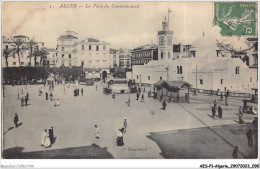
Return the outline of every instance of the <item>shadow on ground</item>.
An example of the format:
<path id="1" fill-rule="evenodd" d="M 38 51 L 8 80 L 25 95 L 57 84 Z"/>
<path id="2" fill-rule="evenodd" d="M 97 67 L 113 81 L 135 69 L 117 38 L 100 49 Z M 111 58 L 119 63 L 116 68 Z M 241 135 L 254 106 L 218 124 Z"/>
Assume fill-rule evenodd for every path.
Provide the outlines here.
<path id="1" fill-rule="evenodd" d="M 3 151 L 3 158 L 6 159 L 111 159 L 113 158 L 112 154 L 109 153 L 106 148 L 102 148 L 95 144 L 93 144 L 90 146 L 79 147 L 71 148 L 60 149 L 54 150 L 50 150 L 46 149 L 45 151 L 25 152 L 22 152 L 24 148 L 22 147 L 16 147 L 8 149 Z"/>
<path id="2" fill-rule="evenodd" d="M 162 156 L 167 159 L 232 159 L 233 148 L 235 145 L 239 147 L 239 158 L 243 159 L 248 158 L 252 159 L 257 158 L 257 143 L 256 136 L 257 131 L 254 131 L 254 147 L 248 147 L 247 142 L 246 134 L 248 130 L 251 126 L 249 123 L 244 125 L 227 125 L 212 127 L 197 128 L 193 129 L 183 130 L 179 130 L 160 132 L 151 133 L 147 137 L 156 142 L 159 147 L 160 147 Z"/>

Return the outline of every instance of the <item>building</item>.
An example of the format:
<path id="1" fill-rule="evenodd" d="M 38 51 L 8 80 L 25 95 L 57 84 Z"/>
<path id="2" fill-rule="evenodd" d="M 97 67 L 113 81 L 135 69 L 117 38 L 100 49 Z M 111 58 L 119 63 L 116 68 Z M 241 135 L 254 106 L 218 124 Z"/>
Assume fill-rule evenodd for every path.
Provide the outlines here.
<path id="1" fill-rule="evenodd" d="M 32 39 L 29 39 L 29 37 L 22 35 L 17 35 L 19 36 L 14 36 L 9 38 L 5 37 L 2 37 L 2 52 L 5 50 L 11 50 L 15 48 L 17 48 L 17 46 L 15 43 L 19 44 L 21 51 L 19 54 L 19 58 L 18 55 L 18 54 L 15 49 L 14 51 L 10 53 L 8 57 L 5 58 L 4 54 L 2 54 L 3 59 L 2 60 L 2 67 L 10 67 L 29 66 L 40 66 L 40 57 L 31 55 L 30 52 L 29 45 L 30 41 L 34 41 L 35 43 L 33 46 L 32 50 L 34 51 L 36 50 L 40 50 L 44 47 L 44 43 L 42 42 L 36 42 Z M 20 62 L 19 60 L 20 58 Z"/>
<path id="2" fill-rule="evenodd" d="M 169 59 L 174 59 L 173 56 L 173 48 L 172 41 L 173 31 L 169 30 L 169 17 L 167 22 L 166 20 L 166 16 L 165 19 L 162 23 L 162 30 L 158 31 L 158 60 Z"/>
<path id="3" fill-rule="evenodd" d="M 136 67 L 133 70 L 133 78 L 137 83 L 148 84 L 152 85 L 153 84 L 160 80 L 181 81 L 185 81 L 191 84 L 195 88 L 199 89 L 214 90 L 226 91 L 228 90 L 238 92 L 251 92 L 251 88 L 256 88 L 258 83 L 257 76 L 257 69 L 250 69 L 241 59 L 237 58 L 225 58 L 227 57 L 215 58 L 202 57 L 194 58 L 181 58 L 169 61 L 153 61 L 143 66 Z"/>
<path id="4" fill-rule="evenodd" d="M 92 69 L 107 69 L 111 67 L 110 64 L 110 60 L 109 43 L 92 38 L 88 38 L 84 40 L 78 40 L 78 34 L 72 31 L 66 31 L 66 34 L 61 36 L 58 38 L 57 53 L 57 67 L 64 66 L 70 67 L 77 66 L 82 66 L 83 68 Z"/>
<path id="5" fill-rule="evenodd" d="M 258 38 L 247 38 L 247 42 L 249 46 L 249 50 L 247 51 L 249 59 L 249 67 L 254 68 L 258 68 Z"/>
<path id="6" fill-rule="evenodd" d="M 48 54 L 46 60 L 45 62 L 44 60 L 44 64 L 45 64 L 51 67 L 56 67 L 57 57 L 57 51 L 54 49 L 50 48 L 46 48 L 46 50 Z"/>
<path id="7" fill-rule="evenodd" d="M 158 47 L 156 45 L 152 44 L 148 44 L 148 45 L 141 46 L 133 49 L 131 52 L 132 58 L 131 57 L 131 62 L 132 66 L 138 65 L 142 65 L 146 64 L 151 61 L 154 60 L 158 60 Z"/>
<path id="8" fill-rule="evenodd" d="M 184 45 L 180 43 L 178 44 L 174 44 L 173 47 L 173 58 L 183 58 L 196 57 L 196 50 L 194 48 L 193 49 L 191 45 Z"/>
<path id="9" fill-rule="evenodd" d="M 119 64 L 119 50 L 114 49 L 110 48 L 109 51 L 111 63 L 110 64 L 111 67 L 117 67 Z"/>
<path id="10" fill-rule="evenodd" d="M 129 68 L 130 70 L 131 66 L 131 55 L 130 50 L 124 49 L 120 49 L 119 52 L 119 64 L 118 66 L 122 68 Z"/>
<path id="11" fill-rule="evenodd" d="M 66 34 L 59 37 L 57 41 L 57 60 L 56 65 L 57 67 L 64 66 L 70 67 L 75 66 L 77 66 L 77 50 L 78 34 L 72 31 L 66 31 Z"/>

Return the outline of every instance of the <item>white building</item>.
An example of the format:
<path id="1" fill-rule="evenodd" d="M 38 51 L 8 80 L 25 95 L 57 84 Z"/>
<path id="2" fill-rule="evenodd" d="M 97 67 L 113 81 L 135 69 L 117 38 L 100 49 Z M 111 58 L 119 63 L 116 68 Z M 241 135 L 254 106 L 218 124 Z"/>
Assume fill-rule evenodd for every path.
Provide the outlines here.
<path id="1" fill-rule="evenodd" d="M 35 66 L 34 56 L 30 57 L 29 58 L 30 52 L 28 44 L 30 40 L 27 36 L 21 35 L 17 35 L 19 36 L 14 36 L 9 38 L 3 37 L 2 38 L 2 67 L 7 67 L 5 56 L 3 54 L 4 49 L 10 50 L 16 48 L 15 41 L 20 41 L 21 45 L 20 48 L 22 49 L 20 53 L 19 52 L 20 60 L 20 65 L 19 62 L 18 53 L 14 51 L 14 52 L 11 53 L 7 59 L 8 65 L 8 67 L 30 66 Z M 33 48 L 33 50 L 40 50 L 44 47 L 44 43 L 42 42 L 36 42 L 36 43 Z M 36 57 L 36 66 L 40 66 L 40 57 Z"/>
<path id="2" fill-rule="evenodd" d="M 85 40 L 78 40 L 78 34 L 72 31 L 67 31 L 65 35 L 63 35 L 58 38 L 57 53 L 57 67 L 64 66 L 72 67 L 75 66 L 81 66 L 85 68 L 94 69 L 106 69 L 110 68 L 111 60 L 110 62 L 109 47 L 109 43 L 92 38 L 88 38 Z"/>

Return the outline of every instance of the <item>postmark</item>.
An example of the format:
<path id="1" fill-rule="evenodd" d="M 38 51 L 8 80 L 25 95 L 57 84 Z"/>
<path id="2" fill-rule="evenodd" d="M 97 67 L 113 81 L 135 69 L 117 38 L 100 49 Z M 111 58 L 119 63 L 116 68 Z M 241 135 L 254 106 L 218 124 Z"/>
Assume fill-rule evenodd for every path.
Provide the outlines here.
<path id="1" fill-rule="evenodd" d="M 229 1 L 231 2 L 214 2 L 214 25 L 216 25 L 220 27 L 221 28 L 221 32 L 220 32 L 222 36 L 256 36 L 257 32 L 257 2 L 233 2 Z"/>

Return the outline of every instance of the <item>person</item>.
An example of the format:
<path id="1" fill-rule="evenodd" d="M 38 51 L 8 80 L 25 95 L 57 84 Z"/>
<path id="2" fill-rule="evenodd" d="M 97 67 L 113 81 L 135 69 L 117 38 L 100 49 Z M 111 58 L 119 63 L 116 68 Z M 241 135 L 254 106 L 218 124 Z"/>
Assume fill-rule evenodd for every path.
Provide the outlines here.
<path id="1" fill-rule="evenodd" d="M 238 113 L 239 115 L 243 115 L 243 110 L 241 106 L 239 108 L 239 112 Z"/>
<path id="2" fill-rule="evenodd" d="M 167 105 L 165 101 L 165 99 L 162 104 L 162 109 L 165 110 Z"/>
<path id="3" fill-rule="evenodd" d="M 81 94 L 83 97 L 83 88 L 81 88 Z"/>
<path id="4" fill-rule="evenodd" d="M 52 102 L 53 98 L 53 93 L 51 91 L 50 95 L 50 99 Z"/>
<path id="5" fill-rule="evenodd" d="M 222 109 L 220 105 L 218 107 L 218 117 L 221 118 L 222 118 Z"/>
<path id="6" fill-rule="evenodd" d="M 27 91 L 26 97 L 28 101 L 29 99 L 29 93 Z"/>
<path id="7" fill-rule="evenodd" d="M 130 106 L 130 95 L 129 95 L 127 103 L 128 106 Z"/>
<path id="8" fill-rule="evenodd" d="M 49 130 L 45 129 L 42 135 L 42 139 L 41 146 L 45 147 L 46 148 L 50 147 L 51 145 L 48 131 Z"/>
<path id="9" fill-rule="evenodd" d="M 100 138 L 99 135 L 99 129 L 97 125 L 95 125 L 95 130 L 96 128 L 95 132 L 95 136 L 98 140 Z"/>
<path id="10" fill-rule="evenodd" d="M 242 118 L 242 114 L 239 114 L 239 122 L 240 124 L 244 123 L 243 119 Z"/>
<path id="11" fill-rule="evenodd" d="M 142 94 L 141 98 L 141 102 L 144 102 L 144 94 Z"/>
<path id="12" fill-rule="evenodd" d="M 26 96 L 24 100 L 25 102 L 25 106 L 29 105 L 28 104 L 28 98 Z"/>
<path id="13" fill-rule="evenodd" d="M 136 92 L 136 100 L 140 99 L 139 98 L 139 92 Z"/>
<path id="14" fill-rule="evenodd" d="M 216 111 L 215 107 L 212 107 L 212 117 L 215 118 Z"/>
<path id="15" fill-rule="evenodd" d="M 151 90 L 149 90 L 148 95 L 149 99 L 151 96 Z"/>
<path id="16" fill-rule="evenodd" d="M 154 92 L 154 99 L 158 98 L 157 97 L 157 92 Z"/>
<path id="17" fill-rule="evenodd" d="M 232 157 L 235 159 L 239 158 L 238 157 L 238 147 L 236 145 L 233 150 Z"/>
<path id="18" fill-rule="evenodd" d="M 123 129 L 119 129 L 118 132 L 118 136 L 116 140 L 117 142 L 117 146 L 124 146 L 123 137 L 123 133 L 124 129 L 122 128 Z"/>
<path id="19" fill-rule="evenodd" d="M 228 99 L 229 98 L 225 97 L 225 105 L 228 106 Z"/>
<path id="20" fill-rule="evenodd" d="M 18 127 L 18 123 L 19 119 L 17 113 L 15 113 L 14 120 L 15 127 Z"/>
<path id="21" fill-rule="evenodd" d="M 143 92 L 145 93 L 145 88 L 144 86 Z"/>
<path id="22" fill-rule="evenodd" d="M 48 93 L 46 91 L 46 100 L 48 100 Z"/>
<path id="23" fill-rule="evenodd" d="M 230 97 L 229 96 L 229 90 L 227 90 L 226 94 L 226 98 Z"/>
<path id="24" fill-rule="evenodd" d="M 96 85 L 96 92 L 97 90 L 97 83 Z"/>
<path id="25" fill-rule="evenodd" d="M 214 107 L 216 108 L 217 107 L 217 103 L 215 99 L 214 101 Z"/>
<path id="26" fill-rule="evenodd" d="M 54 106 L 59 106 L 60 105 L 60 101 L 61 100 L 57 99 L 56 98 Z"/>
<path id="27" fill-rule="evenodd" d="M 112 94 L 112 99 L 115 99 L 115 93 Z"/>
<path id="28" fill-rule="evenodd" d="M 257 130 L 258 128 L 258 118 L 256 117 L 254 117 L 254 120 L 252 122 L 254 129 Z"/>
<path id="29" fill-rule="evenodd" d="M 124 134 L 126 132 L 127 124 L 127 120 L 128 119 L 124 118 L 123 127 L 124 125 Z"/>
<path id="30" fill-rule="evenodd" d="M 210 95 L 211 96 L 213 96 L 213 92 L 211 88 Z"/>
<path id="31" fill-rule="evenodd" d="M 220 99 L 219 101 L 223 101 L 223 94 L 221 92 Z"/>
<path id="32" fill-rule="evenodd" d="M 23 108 L 24 104 L 24 98 L 22 96 L 21 101 L 21 105 Z"/>
<path id="33" fill-rule="evenodd" d="M 247 133 L 248 142 L 248 146 L 253 146 L 253 136 L 252 131 L 250 128 Z"/>
<path id="34" fill-rule="evenodd" d="M 52 125 L 49 129 L 49 134 L 50 142 L 51 146 L 54 142 L 54 134 L 53 127 Z"/>

